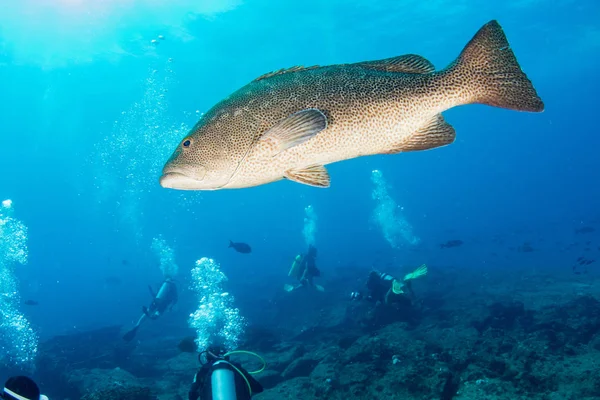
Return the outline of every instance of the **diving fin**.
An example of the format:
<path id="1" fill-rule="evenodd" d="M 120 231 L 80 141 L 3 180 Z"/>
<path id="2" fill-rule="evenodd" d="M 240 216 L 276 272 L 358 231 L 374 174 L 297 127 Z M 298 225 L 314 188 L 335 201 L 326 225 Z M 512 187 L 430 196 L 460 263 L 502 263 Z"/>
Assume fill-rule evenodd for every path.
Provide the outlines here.
<path id="1" fill-rule="evenodd" d="M 298 255 L 297 255 L 294 260 L 292 265 L 288 273 L 288 276 L 296 278 L 298 274 L 298 268 L 300 265 L 302 260 L 302 256 Z"/>
<path id="2" fill-rule="evenodd" d="M 126 333 L 125 334 L 123 337 L 123 339 L 127 342 L 129 342 L 134 339 L 138 329 L 138 326 L 135 327 Z"/>
<path id="3" fill-rule="evenodd" d="M 408 280 L 415 279 L 421 276 L 426 275 L 428 270 L 426 264 L 423 264 L 411 273 L 407 274 L 404 278 L 404 281 Z"/>
<path id="4" fill-rule="evenodd" d="M 325 290 L 323 286 L 316 284 L 314 285 L 317 290 L 317 291 L 322 292 L 326 291 Z"/>
<path id="5" fill-rule="evenodd" d="M 294 286 L 293 285 L 285 284 L 284 287 L 284 289 L 286 292 L 290 292 L 294 290 Z"/>

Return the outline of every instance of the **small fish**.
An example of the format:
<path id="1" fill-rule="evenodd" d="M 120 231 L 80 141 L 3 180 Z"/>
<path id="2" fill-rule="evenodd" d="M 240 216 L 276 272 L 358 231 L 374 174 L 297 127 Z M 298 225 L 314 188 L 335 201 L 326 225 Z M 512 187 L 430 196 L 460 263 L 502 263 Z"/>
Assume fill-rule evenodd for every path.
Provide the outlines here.
<path id="1" fill-rule="evenodd" d="M 518 252 L 522 252 L 526 253 L 535 251 L 535 249 L 528 243 L 524 243 L 524 244 L 518 247 L 517 250 Z"/>
<path id="2" fill-rule="evenodd" d="M 182 352 L 190 353 L 194 353 L 197 352 L 197 345 L 195 341 L 195 337 L 191 336 L 188 336 L 181 340 L 177 347 Z"/>
<path id="3" fill-rule="evenodd" d="M 422 56 L 411 54 L 379 60 L 327 66 L 297 67 L 271 72 L 259 77 L 221 101 L 205 114 L 180 143 L 164 167 L 160 181 L 161 187 L 182 190 L 214 190 L 252 187 L 286 179 L 302 184 L 323 188 L 330 187 L 330 177 L 325 165 L 364 156 L 426 150 L 448 145 L 455 141 L 455 130 L 440 113 L 464 104 L 480 104 L 520 111 L 541 112 L 545 107 L 532 84 L 520 67 L 504 33 L 497 21 L 491 21 L 482 27 L 465 47 L 457 59 L 442 70 L 436 70 L 432 63 Z"/>
<path id="4" fill-rule="evenodd" d="M 124 258 L 121 262 L 122 265 L 129 265 L 129 261 L 125 259 Z"/>
<path id="5" fill-rule="evenodd" d="M 595 262 L 595 260 L 591 259 L 587 259 L 583 257 L 579 257 L 577 260 L 577 264 L 582 265 L 589 265 Z"/>
<path id="6" fill-rule="evenodd" d="M 27 300 L 22 303 L 29 306 L 35 306 L 39 305 L 39 302 L 34 300 Z"/>
<path id="7" fill-rule="evenodd" d="M 230 240 L 229 248 L 233 248 L 235 250 L 240 253 L 245 253 L 243 254 L 251 253 L 251 248 L 248 244 L 240 242 L 236 243 Z"/>
<path id="8" fill-rule="evenodd" d="M 572 266 L 572 272 L 577 275 L 586 274 L 588 273 L 587 265 L 586 263 L 578 265 L 576 264 Z"/>
<path id="9" fill-rule="evenodd" d="M 591 233 L 595 232 L 595 228 L 588 226 L 586 226 L 575 230 L 575 233 L 578 234 L 584 234 Z"/>
<path id="10" fill-rule="evenodd" d="M 440 243 L 440 248 L 448 248 L 457 247 L 461 246 L 464 242 L 461 240 L 450 240 L 445 243 L 441 244 Z"/>

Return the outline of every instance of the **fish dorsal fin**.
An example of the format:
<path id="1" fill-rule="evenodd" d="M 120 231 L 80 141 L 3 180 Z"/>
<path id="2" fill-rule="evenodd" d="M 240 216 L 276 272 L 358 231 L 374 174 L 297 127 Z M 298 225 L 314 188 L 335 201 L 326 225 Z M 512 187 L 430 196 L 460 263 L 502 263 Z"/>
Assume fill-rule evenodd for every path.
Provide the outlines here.
<path id="1" fill-rule="evenodd" d="M 254 80 L 254 81 L 258 81 L 266 79 L 275 76 L 280 75 L 307 70 L 319 68 L 318 64 L 313 66 L 306 67 L 302 66 L 295 66 L 288 68 L 281 69 L 274 71 L 269 72 L 262 75 L 255 79 Z"/>
<path id="2" fill-rule="evenodd" d="M 448 145 L 454 142 L 456 136 L 454 128 L 450 124 L 446 122 L 441 114 L 437 114 L 427 123 L 422 127 L 400 143 L 393 146 L 385 151 L 386 154 L 392 154 L 402 152 L 417 151 L 426 150 Z"/>
<path id="3" fill-rule="evenodd" d="M 288 170 L 284 176 L 288 179 L 298 183 L 305 184 L 311 186 L 323 188 L 328 188 L 330 185 L 330 177 L 326 168 L 322 165 L 312 165 L 304 168 Z"/>
<path id="4" fill-rule="evenodd" d="M 364 67 L 389 72 L 425 74 L 430 73 L 435 71 L 435 68 L 433 64 L 422 56 L 411 54 L 404 55 L 381 60 L 362 62 L 357 64 Z"/>
<path id="5" fill-rule="evenodd" d="M 327 128 L 327 118 L 320 110 L 311 108 L 297 112 L 281 120 L 266 132 L 264 134 L 262 140 L 272 140 L 275 144 L 275 151 L 274 156 L 290 148 L 305 142 L 310 139 L 323 130 Z"/>

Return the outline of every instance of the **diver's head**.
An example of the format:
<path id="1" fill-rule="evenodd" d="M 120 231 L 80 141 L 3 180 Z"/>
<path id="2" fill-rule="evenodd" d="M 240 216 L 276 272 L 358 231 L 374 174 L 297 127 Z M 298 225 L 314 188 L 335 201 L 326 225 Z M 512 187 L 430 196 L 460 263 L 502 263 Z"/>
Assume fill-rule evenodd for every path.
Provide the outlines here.
<path id="1" fill-rule="evenodd" d="M 0 394 L 0 398 L 7 400 L 48 400 L 47 396 L 41 394 L 38 386 L 31 378 L 24 376 L 16 376 L 8 379 L 5 384 L 2 393 Z"/>
<path id="2" fill-rule="evenodd" d="M 214 345 L 209 347 L 205 350 L 200 353 L 198 357 L 199 361 L 202 365 L 211 364 L 220 359 L 225 359 L 229 358 L 224 356 L 227 352 L 224 347 L 218 345 Z"/>
<path id="3" fill-rule="evenodd" d="M 308 256 L 312 257 L 316 257 L 317 255 L 317 249 L 313 245 L 309 245 L 308 252 Z"/>

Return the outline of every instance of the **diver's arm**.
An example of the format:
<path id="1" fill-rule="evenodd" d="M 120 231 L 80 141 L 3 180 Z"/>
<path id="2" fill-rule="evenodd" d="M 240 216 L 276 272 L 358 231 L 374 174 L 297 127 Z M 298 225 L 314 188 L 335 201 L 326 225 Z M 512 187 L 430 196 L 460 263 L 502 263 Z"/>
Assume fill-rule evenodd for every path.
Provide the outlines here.
<path id="1" fill-rule="evenodd" d="M 384 302 L 385 304 L 389 304 L 390 302 L 390 296 L 393 296 L 391 287 L 386 293 L 384 297 Z"/>
<path id="2" fill-rule="evenodd" d="M 306 278 L 307 272 L 308 270 L 305 265 L 303 271 L 303 272 L 299 280 L 301 282 L 303 282 Z"/>

